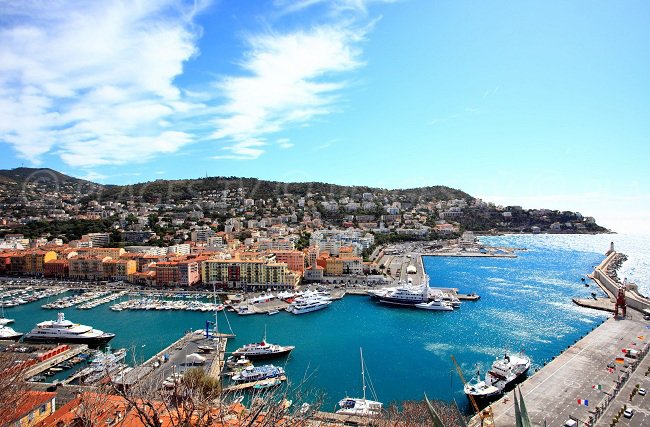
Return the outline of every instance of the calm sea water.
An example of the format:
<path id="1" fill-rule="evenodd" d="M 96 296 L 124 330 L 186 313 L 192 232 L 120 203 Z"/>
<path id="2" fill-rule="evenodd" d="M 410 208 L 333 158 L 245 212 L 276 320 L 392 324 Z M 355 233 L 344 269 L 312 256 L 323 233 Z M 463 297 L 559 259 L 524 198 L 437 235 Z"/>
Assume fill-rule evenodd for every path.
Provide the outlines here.
<path id="1" fill-rule="evenodd" d="M 533 371 L 597 326 L 606 318 L 605 314 L 574 306 L 571 297 L 588 297 L 597 288 L 584 286 L 580 279 L 602 260 L 611 240 L 631 257 L 623 272 L 647 290 L 648 258 L 646 241 L 632 237 L 609 235 L 605 236 L 509 236 L 484 238 L 490 244 L 528 248 L 515 259 L 425 257 L 424 264 L 433 286 L 456 287 L 462 292 L 476 292 L 482 296 L 479 302 L 465 302 L 460 309 L 448 314 L 388 307 L 371 302 L 367 297 L 349 296 L 332 304 L 328 309 L 300 316 L 283 312 L 274 316 L 228 316 L 237 337 L 228 344 L 229 352 L 241 345 L 262 339 L 266 325 L 269 342 L 296 346 L 285 367 L 293 384 L 305 381 L 308 387 L 325 393 L 324 409 L 333 409 L 336 402 L 346 394 L 361 395 L 359 347 L 363 347 L 364 357 L 379 399 L 384 402 L 420 399 L 425 391 L 431 397 L 444 400 L 456 399 L 461 406 L 467 407 L 460 382 L 449 359 L 453 353 L 469 376 L 480 366 L 485 370 L 502 351 L 524 349 L 534 360 Z M 111 346 L 132 348 L 135 360 L 145 360 L 191 329 L 200 329 L 211 316 L 205 313 L 183 312 L 111 312 L 108 304 L 91 310 L 66 309 L 65 314 L 71 320 L 118 333 Z M 42 301 L 6 310 L 6 316 L 16 318 L 15 329 L 27 332 L 37 322 L 55 318 L 57 312 L 40 308 Z M 225 325 L 224 313 L 219 313 L 220 324 Z"/>

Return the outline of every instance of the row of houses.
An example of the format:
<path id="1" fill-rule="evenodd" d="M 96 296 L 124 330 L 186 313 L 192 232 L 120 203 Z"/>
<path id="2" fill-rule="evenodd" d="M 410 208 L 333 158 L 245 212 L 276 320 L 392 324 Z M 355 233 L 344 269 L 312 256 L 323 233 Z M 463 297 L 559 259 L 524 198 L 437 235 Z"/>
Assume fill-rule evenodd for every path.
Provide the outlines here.
<path id="1" fill-rule="evenodd" d="M 161 255 L 127 252 L 122 248 L 80 248 L 56 247 L 0 252 L 0 275 L 21 275 L 50 278 L 95 281 L 122 281 L 140 285 L 164 287 L 190 287 L 200 284 L 231 288 L 252 287 L 296 288 L 304 278 L 310 281 L 320 281 L 325 276 L 360 275 L 364 273 L 364 264 L 353 247 L 339 247 L 335 256 L 314 246 L 304 251 L 290 250 L 209 252 L 205 251 L 181 256 L 175 254 Z"/>

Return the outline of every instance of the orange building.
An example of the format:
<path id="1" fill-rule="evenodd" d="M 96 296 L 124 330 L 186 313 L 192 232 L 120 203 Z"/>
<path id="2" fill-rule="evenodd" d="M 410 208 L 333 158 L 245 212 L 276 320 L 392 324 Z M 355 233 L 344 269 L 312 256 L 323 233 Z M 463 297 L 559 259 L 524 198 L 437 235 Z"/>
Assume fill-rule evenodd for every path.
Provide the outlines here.
<path id="1" fill-rule="evenodd" d="M 305 269 L 305 253 L 301 251 L 289 250 L 278 250 L 272 252 L 276 257 L 276 262 L 287 264 L 288 268 L 296 272 L 303 273 Z"/>

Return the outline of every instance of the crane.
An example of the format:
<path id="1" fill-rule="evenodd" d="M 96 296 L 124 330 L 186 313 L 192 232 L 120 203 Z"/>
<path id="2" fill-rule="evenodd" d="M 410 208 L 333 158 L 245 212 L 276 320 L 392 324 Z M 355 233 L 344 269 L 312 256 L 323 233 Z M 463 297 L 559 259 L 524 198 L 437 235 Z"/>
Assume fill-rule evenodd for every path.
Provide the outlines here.
<path id="1" fill-rule="evenodd" d="M 473 396 L 471 394 L 467 394 L 475 411 L 479 417 L 481 422 L 481 426 L 486 427 L 495 427 L 491 405 L 481 411 Z M 454 364 L 457 371 L 464 386 L 467 383 L 465 379 L 461 369 L 454 356 L 451 354 L 451 359 Z"/>

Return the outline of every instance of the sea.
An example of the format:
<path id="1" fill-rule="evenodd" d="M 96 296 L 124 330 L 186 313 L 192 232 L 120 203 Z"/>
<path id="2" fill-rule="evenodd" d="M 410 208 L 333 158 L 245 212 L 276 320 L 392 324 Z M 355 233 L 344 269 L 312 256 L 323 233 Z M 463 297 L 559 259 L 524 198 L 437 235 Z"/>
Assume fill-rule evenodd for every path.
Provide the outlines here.
<path id="1" fill-rule="evenodd" d="M 480 301 L 463 303 L 460 309 L 449 312 L 437 312 L 380 305 L 363 296 L 348 296 L 323 310 L 299 316 L 283 312 L 273 316 L 261 315 L 241 316 L 225 312 L 218 313 L 219 328 L 227 331 L 229 323 L 237 337 L 228 343 L 228 352 L 244 344 L 261 340 L 266 335 L 268 342 L 296 346 L 290 357 L 270 362 L 284 365 L 293 395 L 300 396 L 301 401 L 320 401 L 322 410 L 334 410 L 337 401 L 346 396 L 359 397 L 362 393 L 360 353 L 362 347 L 367 371 L 367 397 L 372 398 L 374 392 L 379 400 L 387 404 L 422 398 L 425 393 L 431 398 L 457 403 L 462 410 L 469 411 L 469 405 L 462 391 L 462 384 L 450 358 L 454 354 L 467 379 L 479 371 L 484 373 L 494 359 L 508 352 L 524 351 L 533 361 L 531 375 L 605 320 L 609 314 L 575 306 L 570 298 L 604 294 L 592 283 L 588 287 L 582 280 L 602 260 L 612 241 L 617 249 L 630 257 L 618 274 L 638 284 L 642 293 L 650 295 L 650 246 L 647 239 L 639 235 L 511 235 L 480 238 L 484 244 L 517 248 L 517 258 L 478 258 L 424 257 L 423 261 L 431 286 L 452 287 L 463 293 L 475 292 L 481 296 Z M 65 309 L 67 319 L 118 334 L 110 343 L 114 348 L 127 347 L 132 364 L 146 360 L 188 331 L 204 328 L 206 320 L 215 320 L 210 313 L 170 311 L 110 311 L 110 303 L 89 310 Z M 17 319 L 11 327 L 27 333 L 37 322 L 56 318 L 56 311 L 41 308 L 44 300 L 5 310 L 5 316 Z"/>

